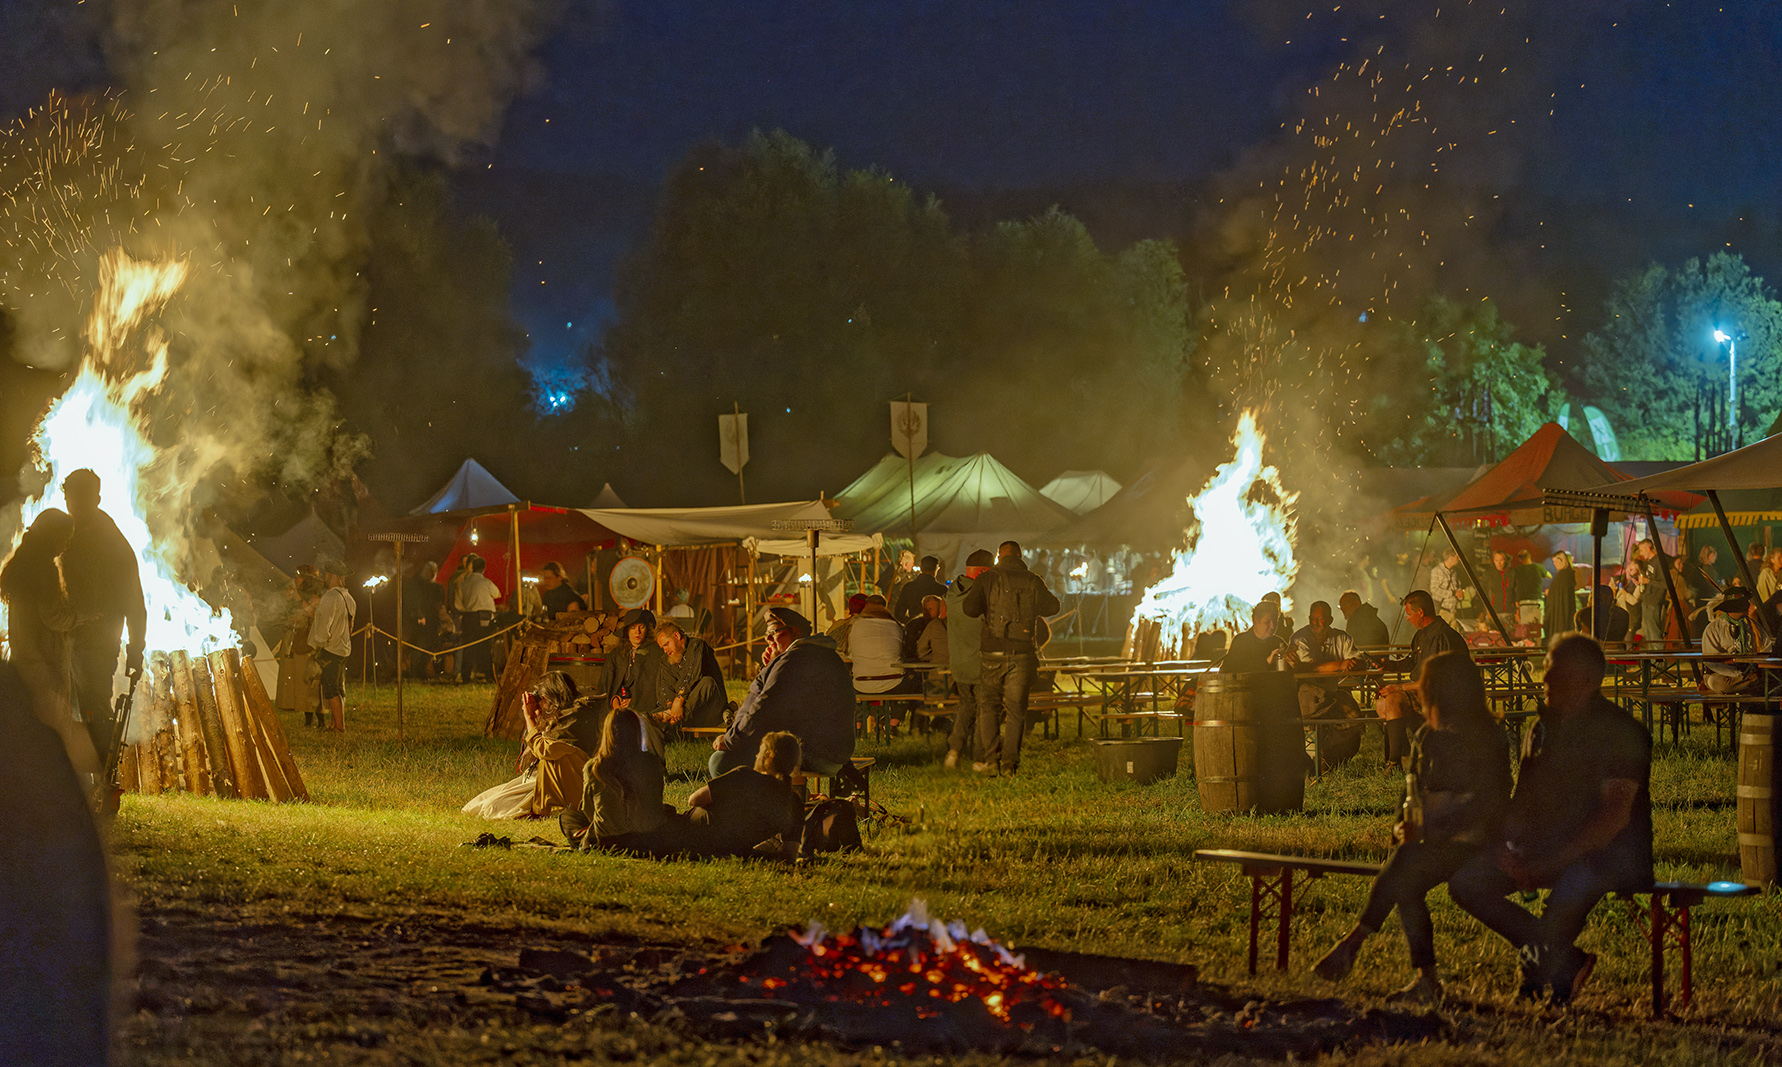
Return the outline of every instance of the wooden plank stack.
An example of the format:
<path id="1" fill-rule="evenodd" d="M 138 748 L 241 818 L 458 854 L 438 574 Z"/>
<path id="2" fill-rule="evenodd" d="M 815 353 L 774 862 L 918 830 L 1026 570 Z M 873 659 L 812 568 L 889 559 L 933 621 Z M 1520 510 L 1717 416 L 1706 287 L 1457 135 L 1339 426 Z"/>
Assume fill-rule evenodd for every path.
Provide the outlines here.
<path id="1" fill-rule="evenodd" d="M 126 791 L 148 794 L 177 791 L 235 799 L 308 800 L 309 796 L 292 757 L 288 741 L 261 680 L 251 663 L 244 665 L 237 650 L 229 649 L 196 656 L 181 652 L 151 654 L 128 736 L 139 740 L 126 743 L 119 762 L 119 782 Z"/>
<path id="2" fill-rule="evenodd" d="M 552 655 L 593 656 L 609 651 L 617 645 L 619 638 L 616 632 L 618 616 L 602 612 L 584 613 L 564 613 L 554 619 L 529 621 L 521 626 L 511 647 L 485 728 L 485 736 L 513 740 L 521 738 L 525 729 L 520 697 L 533 688 L 548 669 Z"/>

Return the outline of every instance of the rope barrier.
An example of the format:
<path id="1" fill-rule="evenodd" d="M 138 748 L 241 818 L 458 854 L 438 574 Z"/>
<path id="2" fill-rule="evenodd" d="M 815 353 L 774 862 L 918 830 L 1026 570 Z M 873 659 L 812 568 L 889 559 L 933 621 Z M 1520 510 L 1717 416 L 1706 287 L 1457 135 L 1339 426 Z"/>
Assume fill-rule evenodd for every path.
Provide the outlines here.
<path id="1" fill-rule="evenodd" d="M 357 637 L 367 632 L 373 632 L 397 642 L 401 646 L 430 655 L 437 656 L 449 655 L 461 650 L 489 641 L 517 629 L 529 620 L 523 620 L 510 626 L 481 638 L 455 647 L 438 650 L 423 648 L 386 631 L 368 624 L 353 632 L 351 636 Z"/>

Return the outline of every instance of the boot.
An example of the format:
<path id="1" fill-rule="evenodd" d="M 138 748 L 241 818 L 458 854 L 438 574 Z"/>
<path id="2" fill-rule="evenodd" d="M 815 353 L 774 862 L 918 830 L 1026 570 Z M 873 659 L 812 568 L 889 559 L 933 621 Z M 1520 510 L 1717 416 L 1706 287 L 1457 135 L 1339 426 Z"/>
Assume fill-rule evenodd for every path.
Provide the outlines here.
<path id="1" fill-rule="evenodd" d="M 1420 969 L 1411 983 L 1389 995 L 1387 1001 L 1433 1006 L 1439 1005 L 1442 997 L 1442 989 L 1434 968 Z"/>
<path id="2" fill-rule="evenodd" d="M 956 767 L 959 759 L 959 752 L 956 750 L 949 750 L 946 755 L 943 764 L 945 768 L 952 769 Z"/>
<path id="3" fill-rule="evenodd" d="M 1344 937 L 1314 965 L 1314 973 L 1321 979 L 1334 982 L 1344 979 L 1352 970 L 1362 946 L 1370 931 L 1357 927 Z"/>
<path id="4" fill-rule="evenodd" d="M 308 728 L 316 725 L 316 721 L 317 717 L 313 711 L 304 711 L 304 726 Z"/>

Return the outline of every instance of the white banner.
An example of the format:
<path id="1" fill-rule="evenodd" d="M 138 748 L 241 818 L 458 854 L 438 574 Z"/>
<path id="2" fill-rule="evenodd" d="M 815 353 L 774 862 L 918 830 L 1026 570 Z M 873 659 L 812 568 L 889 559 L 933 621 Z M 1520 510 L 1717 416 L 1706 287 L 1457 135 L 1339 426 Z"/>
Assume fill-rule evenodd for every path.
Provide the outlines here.
<path id="1" fill-rule="evenodd" d="M 719 428 L 721 461 L 726 468 L 733 473 L 739 474 L 749 459 L 747 413 L 719 415 Z"/>
<path id="2" fill-rule="evenodd" d="M 892 400 L 891 405 L 891 438 L 894 449 L 901 455 L 910 459 L 918 458 L 927 448 L 927 404 Z"/>

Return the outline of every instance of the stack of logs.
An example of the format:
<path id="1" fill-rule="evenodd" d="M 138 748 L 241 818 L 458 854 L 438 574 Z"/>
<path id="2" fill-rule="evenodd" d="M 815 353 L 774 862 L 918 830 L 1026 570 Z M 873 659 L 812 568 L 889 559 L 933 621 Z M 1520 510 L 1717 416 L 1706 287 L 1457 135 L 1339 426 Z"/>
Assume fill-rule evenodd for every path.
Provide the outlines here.
<path id="1" fill-rule="evenodd" d="M 230 798 L 267 799 L 276 802 L 310 799 L 263 683 L 251 661 L 244 666 L 238 651 L 231 649 L 200 655 L 154 652 L 139 687 L 127 739 L 119 761 L 119 784 L 127 791 L 151 794 L 174 790 Z"/>
<path id="2" fill-rule="evenodd" d="M 554 619 L 530 621 L 521 626 L 511 647 L 495 696 L 490 716 L 485 725 L 485 736 L 512 740 L 522 737 L 525 728 L 520 700 L 550 668 L 548 663 L 553 655 L 598 656 L 610 651 L 618 644 L 619 636 L 616 632 L 618 616 L 601 612 L 587 613 L 563 613 Z"/>

